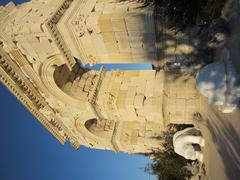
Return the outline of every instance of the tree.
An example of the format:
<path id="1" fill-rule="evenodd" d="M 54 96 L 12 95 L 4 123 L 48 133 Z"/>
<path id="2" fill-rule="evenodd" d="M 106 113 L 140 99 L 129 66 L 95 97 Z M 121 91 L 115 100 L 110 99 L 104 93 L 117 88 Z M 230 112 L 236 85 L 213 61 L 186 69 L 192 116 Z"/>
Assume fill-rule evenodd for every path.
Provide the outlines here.
<path id="1" fill-rule="evenodd" d="M 181 125 L 176 128 L 176 126 L 170 126 L 168 130 L 164 132 L 162 136 L 158 137 L 162 144 L 162 148 L 160 149 L 155 150 L 151 153 L 147 155 L 153 160 L 153 162 L 150 167 L 145 168 L 145 171 L 149 172 L 156 175 L 157 176 L 159 180 L 183 180 L 188 179 L 193 176 L 193 175 L 189 167 L 193 161 L 187 160 L 182 157 L 174 152 L 173 143 L 172 141 L 174 133 L 178 130 L 183 129 L 187 126 L 181 126 Z"/>

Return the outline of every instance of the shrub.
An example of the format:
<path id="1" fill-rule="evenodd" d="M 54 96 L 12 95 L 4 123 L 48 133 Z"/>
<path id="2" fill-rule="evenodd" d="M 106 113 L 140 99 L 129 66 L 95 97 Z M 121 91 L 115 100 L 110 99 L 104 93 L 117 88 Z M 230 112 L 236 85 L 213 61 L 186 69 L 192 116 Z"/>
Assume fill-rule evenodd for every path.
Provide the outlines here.
<path id="1" fill-rule="evenodd" d="M 154 150 L 152 153 L 148 154 L 153 161 L 149 168 L 145 168 L 145 172 L 146 171 L 157 176 L 159 180 L 183 180 L 188 179 L 193 176 L 193 175 L 189 167 L 193 161 L 191 161 L 187 160 L 174 152 L 173 143 L 172 141 L 174 133 L 178 130 L 185 129 L 183 128 L 187 126 L 177 126 L 179 127 L 172 126 L 165 132 L 163 134 L 159 139 L 162 143 L 162 148 L 157 150 Z"/>

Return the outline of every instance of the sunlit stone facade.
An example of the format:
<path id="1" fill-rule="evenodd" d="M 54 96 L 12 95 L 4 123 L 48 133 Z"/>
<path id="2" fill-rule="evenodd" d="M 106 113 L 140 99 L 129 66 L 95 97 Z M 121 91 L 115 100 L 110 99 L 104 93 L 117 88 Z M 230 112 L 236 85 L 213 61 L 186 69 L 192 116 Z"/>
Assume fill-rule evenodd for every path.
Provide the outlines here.
<path id="1" fill-rule="evenodd" d="M 117 152 L 122 151 L 130 153 L 146 153 L 160 146 L 159 137 L 168 124 L 172 123 L 179 124 L 191 124 L 194 113 L 199 111 L 199 95 L 195 88 L 195 80 L 185 77 L 174 79 L 162 71 L 157 72 L 153 70 L 123 71 L 118 70 L 106 71 L 102 68 L 98 71 L 84 69 L 76 62 L 76 58 L 84 64 L 113 63 L 153 63 L 157 61 L 155 42 L 154 7 L 150 6 L 145 7 L 138 3 L 120 2 L 104 0 L 34 0 L 17 6 L 11 3 L 4 7 L 0 7 L 0 80 L 44 126 L 62 143 L 69 140 L 75 149 L 82 145 L 93 148 L 113 150 Z"/>

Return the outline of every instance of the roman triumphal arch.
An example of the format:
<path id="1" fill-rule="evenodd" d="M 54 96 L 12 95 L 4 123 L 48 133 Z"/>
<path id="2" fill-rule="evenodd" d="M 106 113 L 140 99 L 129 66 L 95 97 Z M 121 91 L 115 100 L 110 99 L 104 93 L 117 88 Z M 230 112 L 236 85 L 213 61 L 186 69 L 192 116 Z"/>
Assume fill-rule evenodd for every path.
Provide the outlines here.
<path id="1" fill-rule="evenodd" d="M 199 95 L 195 88 L 195 80 L 184 77 L 174 79 L 163 71 L 148 70 L 126 71 L 115 70 L 106 72 L 103 67 L 98 71 L 83 68 L 77 63 L 76 59 L 80 60 L 82 64 L 117 63 L 149 63 L 154 64 L 158 62 L 154 17 L 154 6 L 145 6 L 140 3 L 124 1 L 120 2 L 113 0 L 34 0 L 17 6 L 12 3 L 0 8 L 0 80 L 42 124 L 62 143 L 69 140 L 75 149 L 82 145 L 93 148 L 113 150 L 117 152 L 122 151 L 130 153 L 148 153 L 154 148 L 159 148 L 160 144 L 158 138 L 169 124 L 192 124 L 193 114 L 199 111 L 200 101 Z"/>

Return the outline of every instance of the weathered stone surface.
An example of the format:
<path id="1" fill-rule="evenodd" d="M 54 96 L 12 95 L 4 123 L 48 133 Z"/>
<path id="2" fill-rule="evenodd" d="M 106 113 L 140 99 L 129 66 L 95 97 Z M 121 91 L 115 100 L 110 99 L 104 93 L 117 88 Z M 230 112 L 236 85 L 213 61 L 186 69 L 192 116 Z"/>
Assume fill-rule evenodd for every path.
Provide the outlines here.
<path id="1" fill-rule="evenodd" d="M 10 4 L 0 9 L 0 80 L 56 138 L 62 143 L 69 140 L 76 149 L 81 145 L 93 148 L 123 151 L 130 153 L 146 153 L 160 146 L 159 140 L 153 137 L 158 137 L 169 123 L 183 124 L 192 122 L 192 115 L 199 109 L 199 96 L 195 88 L 195 83 L 193 79 L 187 80 L 183 77 L 177 80 L 172 79 L 162 71 L 158 72 L 151 70 L 125 71 L 106 71 L 102 68 L 98 71 L 81 68 L 74 58 L 79 58 L 82 64 L 149 62 L 155 59 L 156 54 L 155 45 L 155 38 L 153 14 L 153 7 L 134 9 L 139 5 L 129 2 L 114 2 L 89 0 L 85 1 L 75 0 L 61 0 L 57 1 L 49 0 L 38 1 L 34 0 L 16 7 Z M 179 50 L 183 49 L 188 47 L 179 47 Z"/>

